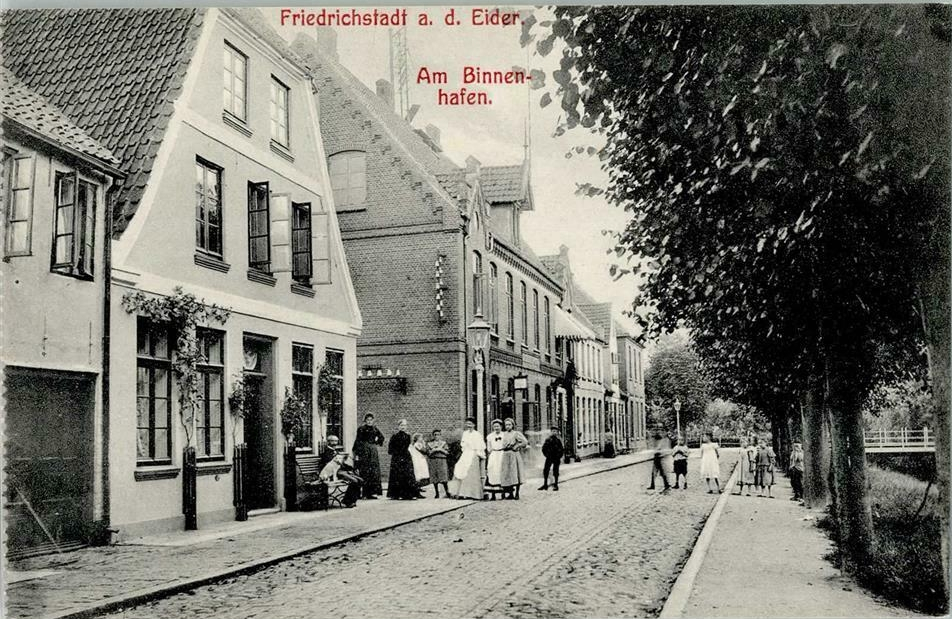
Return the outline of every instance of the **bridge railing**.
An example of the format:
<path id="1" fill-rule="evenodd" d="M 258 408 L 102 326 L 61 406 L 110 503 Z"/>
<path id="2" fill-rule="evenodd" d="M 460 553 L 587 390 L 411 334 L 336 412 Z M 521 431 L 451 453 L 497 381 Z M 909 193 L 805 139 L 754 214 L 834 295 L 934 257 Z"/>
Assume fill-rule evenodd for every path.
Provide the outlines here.
<path id="1" fill-rule="evenodd" d="M 914 429 L 903 428 L 899 430 L 865 430 L 865 448 L 896 448 L 900 449 L 913 448 L 935 448 L 935 436 L 928 428 Z"/>

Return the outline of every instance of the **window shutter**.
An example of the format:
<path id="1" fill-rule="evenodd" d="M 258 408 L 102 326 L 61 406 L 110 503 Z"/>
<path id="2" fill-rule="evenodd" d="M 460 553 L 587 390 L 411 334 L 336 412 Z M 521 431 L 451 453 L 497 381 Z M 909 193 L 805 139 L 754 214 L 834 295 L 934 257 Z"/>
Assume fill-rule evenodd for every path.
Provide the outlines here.
<path id="1" fill-rule="evenodd" d="M 288 194 L 272 194 L 270 203 L 271 243 L 271 273 L 282 273 L 291 271 L 291 257 L 290 200 Z"/>
<path id="2" fill-rule="evenodd" d="M 312 241 L 311 246 L 313 267 L 312 272 L 312 281 L 316 284 L 331 284 L 331 257 L 329 228 L 330 218 L 324 207 L 322 199 L 318 198 L 318 207 L 312 214 Z"/>
<path id="3" fill-rule="evenodd" d="M 82 254 L 80 269 L 84 274 L 92 276 L 94 273 L 95 229 L 96 219 L 96 199 L 97 195 L 96 186 L 83 183 L 83 191 L 88 195 L 85 207 L 85 215 Z"/>
<path id="4" fill-rule="evenodd" d="M 302 283 L 309 284 L 312 273 L 311 234 L 311 203 L 292 203 L 292 277 Z"/>

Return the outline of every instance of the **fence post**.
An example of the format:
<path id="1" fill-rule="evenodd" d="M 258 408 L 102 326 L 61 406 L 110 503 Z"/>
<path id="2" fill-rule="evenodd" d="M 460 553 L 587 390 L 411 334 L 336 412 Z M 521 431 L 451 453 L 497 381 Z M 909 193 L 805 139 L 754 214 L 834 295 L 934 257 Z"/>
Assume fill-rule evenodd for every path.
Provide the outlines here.
<path id="1" fill-rule="evenodd" d="M 927 426 L 923 426 L 923 445 L 925 448 L 928 444 L 928 428 Z"/>

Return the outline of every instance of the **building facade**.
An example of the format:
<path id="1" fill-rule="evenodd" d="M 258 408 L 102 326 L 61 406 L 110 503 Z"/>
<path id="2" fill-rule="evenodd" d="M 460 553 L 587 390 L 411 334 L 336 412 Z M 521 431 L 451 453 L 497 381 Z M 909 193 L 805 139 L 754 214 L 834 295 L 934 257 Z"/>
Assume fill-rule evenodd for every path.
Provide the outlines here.
<path id="1" fill-rule="evenodd" d="M 10 556 L 84 541 L 104 515 L 103 447 L 95 438 L 102 432 L 105 387 L 108 373 L 103 352 L 108 265 L 105 256 L 110 187 L 123 177 L 117 157 L 4 68 L 0 76 L 2 82 L 4 227 L 2 272 L 2 375 L 6 442 L 4 504 Z"/>
<path id="2" fill-rule="evenodd" d="M 314 451 L 329 432 L 351 441 L 356 429 L 356 339 L 362 324 L 340 237 L 312 85 L 303 66 L 256 10 L 153 10 L 68 12 L 20 11 L 8 23 L 5 60 L 19 77 L 71 106 L 69 115 L 117 153 L 127 178 L 115 194 L 110 301 L 110 409 L 102 439 L 107 454 L 109 523 L 123 537 L 182 527 L 182 451 L 191 445 L 197 452 L 198 525 L 233 518 L 233 452 L 236 444 L 247 444 L 245 498 L 251 510 L 283 508 L 284 444 L 279 414 L 288 392 L 303 397 L 310 412 L 296 441 L 298 451 Z M 230 311 L 224 323 L 199 324 L 194 335 L 200 350 L 196 415 L 185 415 L 173 366 L 181 342 L 174 325 L 130 302 L 138 292 L 146 299 L 171 301 L 185 293 Z M 243 412 L 230 407 L 229 398 L 242 383 L 247 397 Z M 59 52 L 45 55 L 47 66 L 34 62 L 42 46 Z M 57 91 L 57 83 L 76 84 L 83 92 Z M 318 392 L 319 383 L 331 390 L 331 398 Z"/>
<path id="3" fill-rule="evenodd" d="M 337 61 L 332 38 L 319 41 L 302 34 L 292 45 L 310 67 L 325 120 L 323 134 L 345 246 L 366 325 L 358 344 L 358 406 L 362 414 L 373 412 L 385 433 L 391 432 L 399 419 L 407 419 L 411 432 L 459 432 L 466 417 L 473 416 L 484 431 L 495 416 L 512 416 L 538 448 L 543 427 L 558 416 L 557 382 L 562 373 L 552 330 L 552 310 L 560 303 L 561 291 L 518 234 L 520 212 L 533 208 L 527 165 L 484 166 L 472 158 L 460 167 L 442 153 L 438 128 L 419 130 L 393 112 L 393 88 L 382 79 L 371 92 Z M 491 324 L 492 333 L 482 373 L 477 370 L 466 330 L 478 314 Z M 481 389 L 484 396 L 481 411 L 476 403 Z"/>

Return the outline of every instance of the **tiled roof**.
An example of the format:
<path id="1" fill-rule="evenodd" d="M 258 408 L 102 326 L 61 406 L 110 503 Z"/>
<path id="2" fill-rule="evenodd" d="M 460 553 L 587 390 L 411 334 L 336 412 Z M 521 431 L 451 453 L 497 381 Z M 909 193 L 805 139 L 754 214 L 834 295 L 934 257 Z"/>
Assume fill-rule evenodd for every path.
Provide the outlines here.
<path id="1" fill-rule="evenodd" d="M 65 115 L 40 96 L 27 87 L 6 68 L 0 68 L 0 104 L 3 116 L 12 120 L 46 138 L 51 142 L 65 148 L 74 150 L 116 167 L 120 165 L 119 160 L 107 149 L 68 119 Z"/>
<path id="2" fill-rule="evenodd" d="M 597 303 L 593 304 L 581 303 L 576 298 L 576 303 L 578 307 L 590 320 L 595 326 L 603 330 L 605 337 L 609 336 L 613 320 L 612 313 L 612 303 Z"/>
<path id="3" fill-rule="evenodd" d="M 460 167 L 443 154 L 435 152 L 407 121 L 394 112 L 376 93 L 370 89 L 339 62 L 322 51 L 313 37 L 300 33 L 293 42 L 292 48 L 316 74 L 318 80 L 317 87 L 321 89 L 320 78 L 329 79 L 352 94 L 383 126 L 420 166 L 432 176 L 460 171 Z"/>
<path id="4" fill-rule="evenodd" d="M 3 18 L 3 63 L 26 85 L 59 109 L 77 125 L 116 155 L 127 175 L 119 192 L 114 225 L 115 234 L 125 229 L 135 212 L 144 191 L 183 81 L 199 32 L 204 11 L 193 9 L 32 9 L 5 11 Z"/>
<path id="5" fill-rule="evenodd" d="M 480 185 L 485 199 L 490 203 L 496 203 L 515 202 L 527 199 L 527 193 L 528 187 L 525 181 L 524 164 L 517 165 L 495 166 L 481 166 L 480 171 Z"/>

